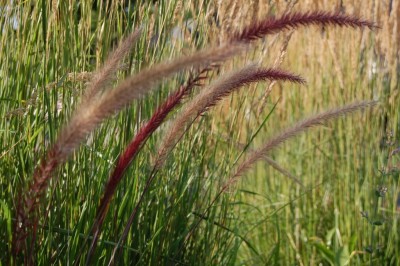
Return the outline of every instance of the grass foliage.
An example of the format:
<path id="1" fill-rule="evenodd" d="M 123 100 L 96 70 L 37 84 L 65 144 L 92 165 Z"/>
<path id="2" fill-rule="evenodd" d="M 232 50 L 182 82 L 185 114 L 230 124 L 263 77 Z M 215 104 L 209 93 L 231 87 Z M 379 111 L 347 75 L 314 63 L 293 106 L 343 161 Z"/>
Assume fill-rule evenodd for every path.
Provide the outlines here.
<path id="1" fill-rule="evenodd" d="M 311 1 L 150 1 L 12 1 L 0 4 L 0 190 L 0 264 L 51 264 L 220 265 L 348 265 L 398 265 L 400 261 L 400 187 L 399 46 L 400 1 L 362 1 L 346 4 Z M 330 120 L 360 109 L 364 111 L 326 123 Z M 312 127 L 323 125 L 319 128 L 299 134 Z"/>

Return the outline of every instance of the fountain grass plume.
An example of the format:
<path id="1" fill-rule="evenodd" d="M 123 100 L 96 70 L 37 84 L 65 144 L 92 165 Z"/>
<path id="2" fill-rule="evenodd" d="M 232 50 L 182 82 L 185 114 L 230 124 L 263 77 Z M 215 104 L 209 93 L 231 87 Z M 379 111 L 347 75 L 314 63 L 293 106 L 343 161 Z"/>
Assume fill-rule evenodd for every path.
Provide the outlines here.
<path id="1" fill-rule="evenodd" d="M 276 136 L 272 138 L 260 148 L 251 153 L 244 162 L 240 164 L 235 173 L 223 187 L 223 190 L 225 190 L 234 183 L 249 169 L 258 161 L 262 159 L 267 155 L 269 151 L 275 148 L 291 138 L 292 138 L 304 132 L 308 129 L 322 124 L 328 121 L 354 112 L 363 109 L 376 105 L 378 101 L 361 101 L 363 102 L 358 102 L 334 109 L 318 114 L 298 123 L 291 127 L 283 131 Z"/>
<path id="2" fill-rule="evenodd" d="M 97 70 L 92 76 L 91 80 L 84 93 L 83 101 L 87 102 L 93 99 L 94 96 L 98 95 L 102 90 L 107 88 L 110 84 L 110 83 L 114 78 L 117 71 L 121 69 L 122 66 L 121 61 L 128 53 L 133 47 L 136 42 L 140 36 L 142 32 L 142 28 L 140 27 L 122 41 L 114 51 L 108 56 L 107 60 L 103 63 L 102 67 Z"/>
<path id="3" fill-rule="evenodd" d="M 206 89 L 200 93 L 184 108 L 173 122 L 163 139 L 163 141 L 159 148 L 158 157 L 155 164 L 155 168 L 160 169 L 169 153 L 183 134 L 187 125 L 202 113 L 219 102 L 223 98 L 240 88 L 251 83 L 267 80 L 279 80 L 302 84 L 306 82 L 300 77 L 291 73 L 278 69 L 267 69 L 261 68 L 255 65 L 250 65 L 239 70 L 226 74 L 214 82 Z"/>
<path id="4" fill-rule="evenodd" d="M 19 253 L 30 230 L 32 235 L 36 234 L 35 224 L 37 219 L 35 213 L 41 196 L 47 187 L 53 171 L 61 164 L 79 147 L 80 143 L 86 139 L 87 135 L 95 129 L 102 121 L 121 110 L 128 105 L 134 100 L 139 98 L 148 93 L 153 86 L 158 82 L 178 72 L 191 67 L 199 67 L 224 60 L 242 51 L 244 47 L 243 45 L 231 45 L 220 47 L 207 49 L 196 52 L 191 55 L 178 58 L 169 62 L 160 63 L 146 69 L 120 83 L 116 88 L 106 91 L 97 97 L 96 92 L 100 91 L 94 88 L 77 108 L 68 122 L 60 132 L 57 139 L 53 145 L 49 150 L 45 158 L 37 168 L 34 173 L 33 180 L 29 186 L 27 192 L 21 194 L 21 199 L 16 211 L 17 215 L 17 221 L 14 228 L 13 249 L 15 254 Z M 85 101 L 91 97 L 96 94 L 96 100 L 90 101 Z M 105 84 L 107 80 L 103 80 L 99 84 Z"/>
<path id="5" fill-rule="evenodd" d="M 291 13 L 287 13 L 278 18 L 274 17 L 270 17 L 260 21 L 255 22 L 246 27 L 241 31 L 236 33 L 232 36 L 231 41 L 244 42 L 250 42 L 268 35 L 275 34 L 284 30 L 291 29 L 295 29 L 301 26 L 317 25 L 328 26 L 332 25 L 333 26 L 359 28 L 367 27 L 370 29 L 374 29 L 379 27 L 374 23 L 357 17 L 352 15 L 348 15 L 338 12 L 314 11 L 302 13 L 298 12 Z"/>
<path id="6" fill-rule="evenodd" d="M 114 169 L 107 182 L 103 196 L 98 207 L 95 220 L 92 227 L 91 232 L 93 237 L 90 248 L 88 253 L 88 257 L 91 257 L 96 247 L 100 231 L 109 207 L 110 202 L 118 185 L 122 178 L 124 173 L 148 139 L 152 134 L 164 121 L 172 109 L 180 103 L 185 95 L 191 90 L 195 83 L 191 83 L 186 86 L 182 86 L 167 98 L 167 99 L 155 112 L 148 122 L 143 125 L 122 154 L 118 158 L 116 167 Z"/>

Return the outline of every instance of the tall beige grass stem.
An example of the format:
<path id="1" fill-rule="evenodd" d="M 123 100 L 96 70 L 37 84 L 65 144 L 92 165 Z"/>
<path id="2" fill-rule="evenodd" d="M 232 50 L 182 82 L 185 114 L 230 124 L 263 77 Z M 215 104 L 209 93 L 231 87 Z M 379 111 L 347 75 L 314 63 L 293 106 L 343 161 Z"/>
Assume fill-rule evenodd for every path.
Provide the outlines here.
<path id="1" fill-rule="evenodd" d="M 276 170 L 280 172 L 282 174 L 287 177 L 291 180 L 299 185 L 304 189 L 305 187 L 304 185 L 299 178 L 294 175 L 287 170 L 282 167 L 281 165 L 271 158 L 267 156 L 264 156 L 263 159 Z"/>

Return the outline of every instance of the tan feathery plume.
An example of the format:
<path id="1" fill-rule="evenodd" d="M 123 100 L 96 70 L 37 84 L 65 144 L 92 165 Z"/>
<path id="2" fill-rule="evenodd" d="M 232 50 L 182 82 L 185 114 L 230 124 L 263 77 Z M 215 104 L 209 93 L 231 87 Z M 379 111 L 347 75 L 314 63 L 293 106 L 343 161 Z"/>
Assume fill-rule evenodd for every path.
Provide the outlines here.
<path id="1" fill-rule="evenodd" d="M 232 46 L 233 45 L 205 50 L 166 63 L 161 63 L 142 71 L 136 75 L 125 80 L 114 89 L 106 92 L 93 102 L 86 106 L 82 106 L 71 119 L 69 124 L 64 129 L 55 145 L 56 148 L 59 152 L 59 156 L 63 158 L 69 155 L 79 144 L 86 136 L 90 132 L 102 121 L 106 118 L 122 109 L 134 100 L 141 97 L 150 91 L 151 87 L 161 80 L 175 73 L 190 67 L 198 67 L 211 62 L 216 62 L 224 60 L 236 54 L 244 48 L 240 45 Z"/>
<path id="2" fill-rule="evenodd" d="M 255 151 L 251 153 L 245 161 L 238 167 L 236 172 L 224 187 L 224 189 L 228 188 L 231 184 L 235 183 L 240 176 L 242 176 L 245 171 L 249 169 L 258 161 L 264 158 L 269 151 L 274 148 L 291 138 L 298 135 L 303 132 L 310 128 L 315 126 L 320 125 L 324 122 L 328 121 L 353 112 L 362 109 L 372 106 L 376 105 L 378 101 L 362 101 L 364 102 L 355 103 L 351 104 L 316 115 L 296 124 L 292 127 L 285 130 L 281 133 L 267 142 L 264 146 Z"/>
<path id="3" fill-rule="evenodd" d="M 15 223 L 13 243 L 13 252 L 16 254 L 20 252 L 29 231 L 35 236 L 37 219 L 35 213 L 40 198 L 44 190 L 47 188 L 51 175 L 55 168 L 64 162 L 67 158 L 79 145 L 86 137 L 93 130 L 105 119 L 111 115 L 119 111 L 134 100 L 142 96 L 146 93 L 150 91 L 151 86 L 165 78 L 175 73 L 190 67 L 197 67 L 224 60 L 234 55 L 243 50 L 244 45 L 229 45 L 216 48 L 202 50 L 191 55 L 182 57 L 167 63 L 161 63 L 144 70 L 132 77 L 128 78 L 115 88 L 95 97 L 82 102 L 72 116 L 69 123 L 62 130 L 52 148 L 48 152 L 46 157 L 37 168 L 34 173 L 33 182 L 30 184 L 27 192 L 23 194 L 17 208 L 17 222 Z"/>
<path id="4" fill-rule="evenodd" d="M 107 59 L 103 64 L 101 68 L 96 71 L 93 75 L 88 87 L 85 91 L 83 101 L 87 101 L 107 87 L 112 80 L 116 72 L 121 68 L 122 64 L 120 63 L 125 56 L 132 48 L 140 36 L 143 29 L 140 27 L 123 40 L 113 52 L 109 55 Z"/>

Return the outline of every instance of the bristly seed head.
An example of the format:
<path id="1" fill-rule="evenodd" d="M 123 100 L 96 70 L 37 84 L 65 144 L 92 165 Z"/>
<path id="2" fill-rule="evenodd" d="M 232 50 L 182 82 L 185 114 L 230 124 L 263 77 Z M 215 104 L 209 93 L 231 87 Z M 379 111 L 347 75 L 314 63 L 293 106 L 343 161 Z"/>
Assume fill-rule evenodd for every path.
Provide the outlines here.
<path id="1" fill-rule="evenodd" d="M 298 12 L 285 14 L 280 17 L 270 17 L 261 21 L 255 22 L 233 35 L 232 41 L 243 42 L 249 42 L 264 37 L 264 36 L 274 34 L 284 30 L 297 28 L 301 26 L 316 25 L 326 26 L 331 25 L 333 26 L 359 28 L 367 27 L 371 29 L 379 28 L 376 24 L 370 21 L 362 19 L 352 15 L 347 15 L 339 12 L 313 11 L 312 12 L 300 13 Z"/>

